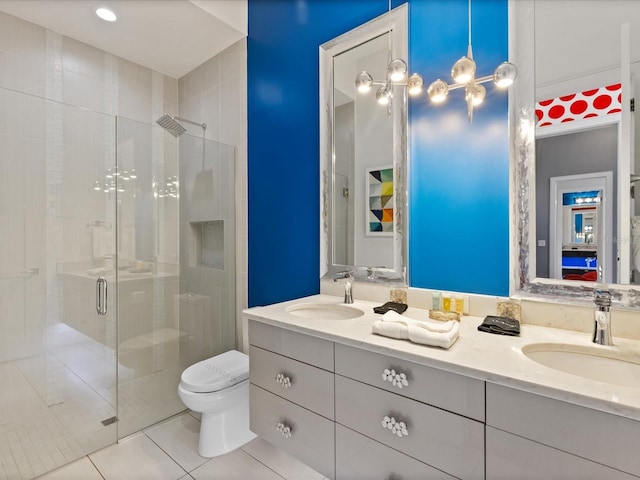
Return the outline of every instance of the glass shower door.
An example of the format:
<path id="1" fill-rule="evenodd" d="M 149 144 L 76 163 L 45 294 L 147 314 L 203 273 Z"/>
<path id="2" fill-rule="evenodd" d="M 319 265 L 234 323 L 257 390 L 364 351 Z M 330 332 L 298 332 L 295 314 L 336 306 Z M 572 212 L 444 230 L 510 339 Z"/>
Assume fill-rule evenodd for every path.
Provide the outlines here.
<path id="1" fill-rule="evenodd" d="M 235 148 L 185 133 L 177 138 L 158 126 L 117 117 L 117 150 L 120 186 L 118 190 L 118 300 L 119 340 L 118 431 L 119 438 L 140 430 L 186 409 L 178 395 L 178 387 L 183 370 L 194 363 L 234 348 L 236 344 L 235 167 Z"/>
<path id="2" fill-rule="evenodd" d="M 109 116 L 0 88 L 0 194 L 0 321 L 0 478 L 18 479 L 34 477 L 116 442 L 116 310 L 115 267 L 116 193 L 115 118 Z M 102 277 L 107 286 L 97 291 L 97 281 Z M 96 293 L 102 294 L 101 304 L 97 304 Z"/>
<path id="3" fill-rule="evenodd" d="M 119 117 L 117 121 L 117 150 L 120 186 L 118 190 L 118 281 L 119 355 L 118 360 L 119 382 L 118 434 L 120 439 L 186 409 L 178 397 L 177 388 L 182 370 L 179 361 L 180 332 L 175 319 L 175 298 L 179 291 L 179 277 L 178 161 L 177 140 L 158 126 Z"/>

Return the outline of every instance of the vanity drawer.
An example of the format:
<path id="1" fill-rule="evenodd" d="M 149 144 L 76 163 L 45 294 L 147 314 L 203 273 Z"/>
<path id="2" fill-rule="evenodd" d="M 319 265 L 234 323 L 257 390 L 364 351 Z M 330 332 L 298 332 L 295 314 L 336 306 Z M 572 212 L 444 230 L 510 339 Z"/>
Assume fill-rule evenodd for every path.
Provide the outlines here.
<path id="1" fill-rule="evenodd" d="M 334 375 L 329 372 L 295 360 L 267 351 L 255 346 L 250 346 L 250 378 L 252 383 L 279 396 L 311 410 L 330 419 L 334 419 Z"/>
<path id="2" fill-rule="evenodd" d="M 330 371 L 334 371 L 334 353 L 333 342 L 307 335 L 298 333 L 292 331 L 251 320 L 249 320 L 248 335 L 250 344 L 315 366 Z"/>
<path id="3" fill-rule="evenodd" d="M 292 455 L 329 479 L 334 479 L 334 462 L 335 458 L 334 439 L 334 422 L 294 404 L 254 385 L 250 385 L 250 429 L 259 436 Z M 288 439 L 282 432 L 282 428 L 278 429 L 278 423 L 291 429 Z"/>
<path id="4" fill-rule="evenodd" d="M 497 428 L 599 463 L 636 475 L 640 475 L 640 457 L 637 453 L 637 443 L 640 436 L 640 422 L 622 417 L 538 395 L 498 385 L 487 383 L 487 424 Z"/>
<path id="5" fill-rule="evenodd" d="M 487 426 L 486 433 L 487 450 L 486 469 L 486 479 L 504 479 L 535 480 L 539 479 L 570 480 L 580 479 L 589 480 L 632 480 L 638 478 L 625 473 L 568 453 Z"/>
<path id="6" fill-rule="evenodd" d="M 423 480 L 453 480 L 454 478 L 434 468 L 375 441 L 341 425 L 336 424 L 336 480 L 363 480 L 382 479 Z"/>
<path id="7" fill-rule="evenodd" d="M 354 430 L 443 471 L 462 479 L 474 478 L 484 478 L 484 425 L 479 422 L 337 375 L 335 379 L 336 403 L 336 421 Z M 408 435 L 400 437 L 381 425 L 385 416 L 394 418 L 398 422 L 405 422 Z"/>
<path id="8" fill-rule="evenodd" d="M 336 373 L 410 398 L 481 421 L 485 419 L 485 400 L 484 382 L 479 380 L 383 355 L 339 344 L 335 344 L 335 365 Z M 401 389 L 384 379 L 382 375 L 385 369 L 394 370 L 399 374 L 404 372 L 408 384 Z"/>

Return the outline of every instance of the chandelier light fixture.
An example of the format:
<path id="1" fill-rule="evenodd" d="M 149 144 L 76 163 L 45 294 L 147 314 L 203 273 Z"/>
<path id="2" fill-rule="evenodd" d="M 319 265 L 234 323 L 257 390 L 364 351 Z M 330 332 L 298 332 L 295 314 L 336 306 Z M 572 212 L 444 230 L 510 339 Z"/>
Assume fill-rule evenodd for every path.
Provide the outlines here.
<path id="1" fill-rule="evenodd" d="M 429 99 L 434 103 L 441 103 L 445 101 L 450 90 L 465 89 L 465 98 L 467 105 L 469 123 L 473 122 L 473 108 L 482 104 L 486 96 L 486 88 L 481 84 L 491 81 L 499 88 L 506 88 L 512 84 L 517 76 L 517 68 L 513 63 L 503 62 L 497 67 L 492 75 L 476 78 L 476 64 L 473 58 L 472 43 L 471 0 L 468 0 L 468 45 L 467 54 L 455 62 L 450 73 L 455 83 L 449 84 L 439 78 L 429 85 L 427 92 Z"/>
<path id="2" fill-rule="evenodd" d="M 408 77 L 408 67 L 406 61 L 400 58 L 391 59 L 391 36 L 392 32 L 391 23 L 391 0 L 388 0 L 388 10 L 389 26 L 388 31 L 389 45 L 388 49 L 389 61 L 386 73 L 386 77 L 384 81 L 376 81 L 368 71 L 363 71 L 356 76 L 355 84 L 359 93 L 368 93 L 374 85 L 379 87 L 376 92 L 376 100 L 382 105 L 389 105 L 393 97 L 393 86 L 402 86 L 407 87 L 409 95 L 417 95 L 421 93 L 423 85 L 423 79 L 417 72 Z"/>
<path id="3" fill-rule="evenodd" d="M 451 73 L 454 83 L 450 84 L 440 79 L 435 80 L 429 86 L 426 92 L 432 103 L 443 103 L 448 96 L 449 91 L 464 88 L 469 120 L 471 124 L 473 117 L 473 109 L 483 103 L 486 96 L 486 89 L 482 84 L 491 81 L 499 88 L 505 88 L 512 85 L 517 76 L 517 68 L 513 63 L 503 62 L 497 67 L 492 75 L 476 78 L 476 64 L 473 58 L 471 20 L 471 0 L 468 0 L 468 45 L 467 54 L 454 63 Z M 393 96 L 393 86 L 405 86 L 410 96 L 416 96 L 421 93 L 424 85 L 423 77 L 416 72 L 408 76 L 408 67 L 406 62 L 399 58 L 391 60 L 391 26 L 389 26 L 389 61 L 385 81 L 376 81 L 368 71 L 363 71 L 356 76 L 355 84 L 359 93 L 367 93 L 375 86 L 379 87 L 376 93 L 376 99 L 382 105 L 389 105 Z M 389 18 L 391 14 L 391 0 L 389 0 Z"/>

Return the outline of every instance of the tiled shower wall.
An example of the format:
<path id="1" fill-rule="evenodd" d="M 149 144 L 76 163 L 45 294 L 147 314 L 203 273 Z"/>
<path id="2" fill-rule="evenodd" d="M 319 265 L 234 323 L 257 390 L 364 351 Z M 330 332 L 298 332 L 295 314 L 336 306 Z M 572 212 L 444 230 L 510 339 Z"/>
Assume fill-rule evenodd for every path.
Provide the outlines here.
<path id="1" fill-rule="evenodd" d="M 4 13 L 0 11 L 0 86 L 22 92 L 111 115 L 119 115 L 142 122 L 152 123 L 165 111 L 173 114 L 177 113 L 177 80 L 83 43 Z"/>
<path id="2" fill-rule="evenodd" d="M 238 312 L 246 306 L 247 262 L 247 229 L 246 64 L 246 40 L 241 40 L 191 72 L 178 80 L 0 11 L 0 87 L 115 116 L 120 116 L 152 125 L 164 113 L 183 116 L 208 123 L 206 138 L 236 147 L 237 261 L 237 284 L 236 303 Z M 64 246 L 69 258 L 82 251 L 90 258 L 90 244 L 83 235 L 71 236 Z M 11 227 L 11 215 L 0 214 L 0 227 L 4 224 L 18 236 L 23 233 Z M 165 260 L 177 257 L 177 252 L 160 252 Z M 29 178 L 28 164 L 24 162 L 21 177 Z M 11 238 L 12 243 L 23 245 L 26 238 Z M 195 127 L 188 132 L 199 136 L 199 129 Z M 77 179 L 85 185 L 90 179 Z M 5 122 L 11 122 L 10 116 L 6 115 Z M 41 300 L 45 295 L 35 295 Z"/>
<path id="3" fill-rule="evenodd" d="M 247 75 L 246 62 L 247 54 L 246 39 L 237 42 L 178 80 L 179 116 L 207 124 L 205 138 L 236 147 L 236 217 L 237 221 L 236 234 L 236 312 L 237 338 L 242 339 L 241 324 L 241 310 L 247 307 L 247 130 Z M 202 131 L 196 126 L 188 126 L 189 134 L 200 135 Z"/>

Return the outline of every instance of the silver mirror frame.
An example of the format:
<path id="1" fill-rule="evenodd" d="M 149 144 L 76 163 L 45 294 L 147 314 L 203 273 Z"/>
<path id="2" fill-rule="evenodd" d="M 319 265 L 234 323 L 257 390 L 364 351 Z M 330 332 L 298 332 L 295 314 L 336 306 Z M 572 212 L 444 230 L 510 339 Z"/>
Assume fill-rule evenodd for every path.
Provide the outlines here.
<path id="1" fill-rule="evenodd" d="M 339 54 L 386 33 L 391 29 L 392 57 L 408 60 L 408 6 L 406 3 L 390 11 L 390 15 L 386 13 L 324 44 L 319 47 L 320 69 L 320 213 L 320 278 L 334 278 L 338 271 L 352 270 L 356 280 L 363 281 L 407 285 L 408 211 L 407 179 L 408 175 L 408 121 L 406 88 L 394 86 L 394 98 L 392 103 L 394 184 L 395 191 L 394 232 L 393 242 L 394 248 L 394 268 L 378 268 L 371 266 L 355 266 L 334 264 L 332 249 L 332 228 L 333 209 L 332 200 L 334 159 L 333 118 L 334 107 L 333 58 Z"/>
<path id="2" fill-rule="evenodd" d="M 510 188 L 511 248 L 510 255 L 511 273 L 510 284 L 511 296 L 516 299 L 580 305 L 593 305 L 593 291 L 596 286 L 593 282 L 563 281 L 536 277 L 536 242 L 535 221 L 529 221 L 536 216 L 535 189 L 535 59 L 534 14 L 535 0 L 509 0 L 509 57 L 518 67 L 518 77 L 509 94 L 510 174 Z M 609 284 L 609 289 L 613 295 L 615 307 L 632 310 L 640 310 L 640 290 L 631 285 Z"/>

